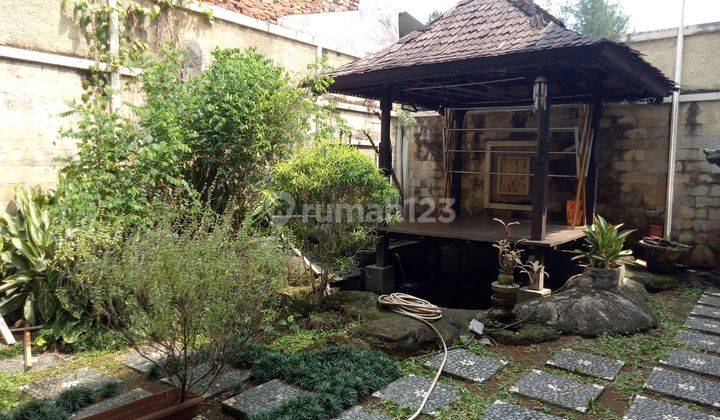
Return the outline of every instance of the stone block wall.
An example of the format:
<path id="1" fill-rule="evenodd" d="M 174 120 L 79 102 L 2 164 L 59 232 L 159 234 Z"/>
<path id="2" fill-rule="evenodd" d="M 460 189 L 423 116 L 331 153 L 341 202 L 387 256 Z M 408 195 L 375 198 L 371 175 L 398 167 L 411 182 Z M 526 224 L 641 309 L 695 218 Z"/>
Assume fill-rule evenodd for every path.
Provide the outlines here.
<path id="1" fill-rule="evenodd" d="M 264 21 L 276 23 L 279 16 L 287 15 L 357 10 L 361 0 L 211 0 L 208 2 Z"/>

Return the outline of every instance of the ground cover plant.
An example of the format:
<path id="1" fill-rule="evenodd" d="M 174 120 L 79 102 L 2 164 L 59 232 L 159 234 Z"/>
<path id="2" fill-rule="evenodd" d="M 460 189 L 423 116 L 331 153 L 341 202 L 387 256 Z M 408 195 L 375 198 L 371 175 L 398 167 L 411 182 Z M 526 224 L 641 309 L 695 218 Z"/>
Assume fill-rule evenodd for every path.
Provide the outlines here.
<path id="1" fill-rule="evenodd" d="M 29 400 L 22 403 L 10 410 L 0 412 L 0 419 L 17 420 L 44 419 L 42 420 L 61 420 L 69 418 L 72 414 L 94 403 L 117 395 L 120 390 L 119 382 L 110 381 L 102 384 L 95 390 L 83 385 L 78 385 L 62 390 L 56 398 L 52 398 Z"/>
<path id="2" fill-rule="evenodd" d="M 236 363 L 250 367 L 255 378 L 262 382 L 277 378 L 294 384 L 313 393 L 290 401 L 274 410 L 253 417 L 253 419 L 321 419 L 334 418 L 343 410 L 355 405 L 360 400 L 380 389 L 399 377 L 401 373 L 399 365 L 383 353 L 344 346 L 331 346 L 318 350 L 293 354 L 275 352 L 261 346 L 251 346 L 237 356 Z"/>

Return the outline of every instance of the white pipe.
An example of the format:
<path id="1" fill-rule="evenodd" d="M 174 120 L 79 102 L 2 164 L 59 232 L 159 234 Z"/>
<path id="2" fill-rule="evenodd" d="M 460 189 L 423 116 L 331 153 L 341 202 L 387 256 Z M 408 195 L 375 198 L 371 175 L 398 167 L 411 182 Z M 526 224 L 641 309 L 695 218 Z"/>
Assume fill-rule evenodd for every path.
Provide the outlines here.
<path id="1" fill-rule="evenodd" d="M 111 9 L 109 24 L 109 50 L 110 54 L 116 57 L 119 53 L 119 17 L 117 9 L 117 0 L 108 0 L 108 5 Z M 112 91 L 111 98 L 111 110 L 114 112 L 119 111 L 122 105 L 121 103 L 120 90 L 121 89 L 120 80 L 121 76 L 118 68 L 113 68 L 110 74 L 110 83 Z"/>
<path id="2" fill-rule="evenodd" d="M 665 221 L 664 238 L 670 240 L 671 237 L 672 227 L 674 192 L 675 169 L 677 141 L 679 126 L 679 117 L 680 87 L 682 75 L 682 61 L 683 55 L 684 33 L 685 0 L 682 0 L 682 6 L 680 24 L 678 31 L 676 45 L 676 55 L 674 81 L 678 87 L 677 91 L 673 92 L 672 105 L 672 113 L 668 163 L 668 171 Z"/>

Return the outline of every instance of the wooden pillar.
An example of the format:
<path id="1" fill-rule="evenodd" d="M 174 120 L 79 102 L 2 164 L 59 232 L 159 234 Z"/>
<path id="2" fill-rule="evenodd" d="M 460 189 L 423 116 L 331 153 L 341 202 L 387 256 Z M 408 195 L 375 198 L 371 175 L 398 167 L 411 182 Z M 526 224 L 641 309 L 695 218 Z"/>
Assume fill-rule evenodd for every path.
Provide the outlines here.
<path id="1" fill-rule="evenodd" d="M 598 98 L 594 98 L 593 103 L 592 128 L 594 133 L 586 181 L 585 208 L 589 224 L 596 211 L 597 192 L 598 184 L 598 160 L 600 136 L 600 129 L 599 124 L 603 111 L 603 104 Z"/>
<path id="2" fill-rule="evenodd" d="M 381 128 L 378 160 L 380 169 L 386 176 L 390 176 L 392 171 L 392 153 L 390 136 L 391 130 L 392 93 L 392 92 L 389 88 L 380 101 L 381 117 Z"/>
<path id="3" fill-rule="evenodd" d="M 537 151 L 533 180 L 532 203 L 531 240 L 544 240 L 546 235 L 547 221 L 549 168 L 550 118 L 551 104 L 550 91 L 550 87 L 547 81 L 544 77 L 539 77 L 535 80 L 534 89 L 534 94 L 535 110 L 538 128 Z"/>
<path id="4" fill-rule="evenodd" d="M 451 173 L 451 187 L 452 197 L 454 200 L 452 208 L 457 217 L 461 214 L 462 180 L 462 174 L 456 173 Z M 453 111 L 453 129 L 460 129 L 464 128 L 464 119 L 467 111 Z M 462 171 L 463 165 L 463 153 L 457 152 L 453 152 L 453 160 L 451 164 L 451 171 Z M 463 146 L 464 133 L 461 131 L 454 131 L 453 133 L 454 137 L 452 146 L 453 150 L 460 150 Z"/>

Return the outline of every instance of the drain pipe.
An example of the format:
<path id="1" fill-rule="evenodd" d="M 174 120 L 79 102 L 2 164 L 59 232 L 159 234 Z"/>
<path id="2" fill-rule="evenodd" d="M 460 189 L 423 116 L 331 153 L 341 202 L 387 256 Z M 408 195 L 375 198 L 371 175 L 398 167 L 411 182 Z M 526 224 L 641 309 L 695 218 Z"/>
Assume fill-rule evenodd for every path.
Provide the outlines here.
<path id="1" fill-rule="evenodd" d="M 667 190 L 664 235 L 665 239 L 670 240 L 671 238 L 673 210 L 675 170 L 677 142 L 679 127 L 679 104 L 680 88 L 682 73 L 682 61 L 683 55 L 684 33 L 685 0 L 682 0 L 682 6 L 680 24 L 678 31 L 676 45 L 676 53 L 674 81 L 679 90 L 673 92 L 672 101 L 671 125 L 668 164 Z"/>

